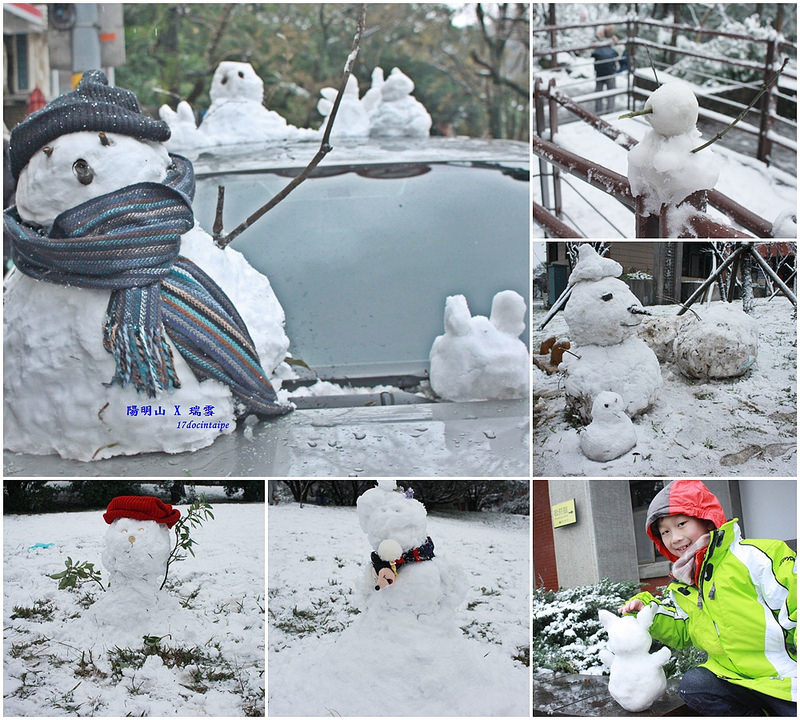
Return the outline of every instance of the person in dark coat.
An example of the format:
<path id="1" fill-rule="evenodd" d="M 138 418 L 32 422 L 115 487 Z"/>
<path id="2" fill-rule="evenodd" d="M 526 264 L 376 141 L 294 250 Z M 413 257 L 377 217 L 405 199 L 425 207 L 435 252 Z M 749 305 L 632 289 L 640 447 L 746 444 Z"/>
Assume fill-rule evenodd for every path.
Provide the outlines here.
<path id="1" fill-rule="evenodd" d="M 594 65 L 596 76 L 596 83 L 595 92 L 599 92 L 604 89 L 609 90 L 616 89 L 617 59 L 619 55 L 610 44 L 618 41 L 614 33 L 613 26 L 609 25 L 598 28 L 597 34 L 599 41 L 607 41 L 609 44 L 594 49 L 591 55 L 594 60 Z M 600 114 L 603 110 L 603 100 L 605 100 L 605 112 L 613 111 L 615 104 L 615 97 L 597 98 L 595 102 L 595 113 Z"/>

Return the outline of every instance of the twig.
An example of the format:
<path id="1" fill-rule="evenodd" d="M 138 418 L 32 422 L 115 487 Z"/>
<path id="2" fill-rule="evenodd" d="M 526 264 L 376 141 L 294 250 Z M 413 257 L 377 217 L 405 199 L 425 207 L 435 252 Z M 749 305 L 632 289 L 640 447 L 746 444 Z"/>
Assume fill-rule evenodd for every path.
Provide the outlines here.
<path id="1" fill-rule="evenodd" d="M 215 218 L 212 230 L 213 238 L 216 243 L 220 241 L 223 228 L 223 211 L 225 188 L 224 186 L 218 186 L 218 192 Z"/>
<path id="2" fill-rule="evenodd" d="M 658 86 L 659 84 L 660 86 L 657 75 L 655 66 L 651 56 L 647 47 L 645 47 L 651 67 L 653 71 L 655 80 Z"/>
<path id="3" fill-rule="evenodd" d="M 345 64 L 343 75 L 339 90 L 328 118 L 319 150 L 303 171 L 290 182 L 278 193 L 265 204 L 255 211 L 238 226 L 224 237 L 217 240 L 217 245 L 224 248 L 237 237 L 287 196 L 300 184 L 309 177 L 316 167 L 332 148 L 330 144 L 330 137 L 334 121 L 344 93 L 347 82 L 352 72 L 352 68 L 359 51 L 361 37 L 364 31 L 366 14 L 366 4 L 361 4 L 357 29 L 354 37 L 352 49 Z"/>
<path id="4" fill-rule="evenodd" d="M 619 116 L 618 119 L 623 119 L 630 118 L 647 114 L 651 114 L 653 111 L 652 107 L 648 107 L 641 110 L 628 113 Z"/>
<path id="5" fill-rule="evenodd" d="M 781 67 L 765 85 L 746 108 L 722 131 L 717 133 L 712 139 L 700 146 L 691 150 L 691 153 L 695 153 L 714 143 L 730 130 L 734 125 L 738 123 L 760 98 L 777 80 L 789 59 L 787 55 Z"/>

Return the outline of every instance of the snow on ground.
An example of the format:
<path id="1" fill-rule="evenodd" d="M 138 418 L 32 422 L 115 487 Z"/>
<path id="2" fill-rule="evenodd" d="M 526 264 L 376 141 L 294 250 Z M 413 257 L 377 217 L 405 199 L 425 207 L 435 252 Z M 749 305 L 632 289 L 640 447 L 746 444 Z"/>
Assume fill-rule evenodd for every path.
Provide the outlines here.
<path id="1" fill-rule="evenodd" d="M 797 181 L 793 176 L 775 167 L 768 167 L 759 161 L 723 147 L 718 142 L 700 153 L 712 151 L 719 164 L 719 179 L 714 188 L 767 220 L 773 221 L 782 209 L 795 209 L 797 204 Z M 588 237 L 635 237 L 634 213 L 610 195 L 566 173 L 562 173 L 562 204 L 566 214 L 565 221 Z M 559 126 L 555 141 L 560 146 L 627 177 L 628 150 L 585 123 L 576 122 Z M 626 112 L 619 101 L 619 110 L 601 117 L 639 141 L 651 127 L 642 117 L 617 120 L 618 116 Z M 726 216 L 709 205 L 708 215 L 717 221 L 738 227 Z M 541 188 L 538 182 L 533 182 L 533 199 L 541 204 Z M 543 228 L 534 222 L 533 237 L 544 237 Z M 698 144 L 710 139 L 704 137 Z M 584 200 L 572 186 L 578 189 Z M 538 162 L 534 166 L 538 171 Z"/>
<path id="2" fill-rule="evenodd" d="M 115 647 L 114 630 L 107 630 L 105 639 L 91 641 L 83 626 L 87 608 L 104 593 L 94 582 L 74 590 L 57 590 L 58 582 L 46 576 L 64 570 L 66 559 L 92 562 L 108 582 L 100 560 L 107 526 L 100 511 L 4 516 L 4 650 L 4 716 L 223 716 L 264 715 L 264 504 L 221 504 L 212 506 L 215 518 L 191 530 L 196 556 L 171 566 L 167 589 L 186 606 L 173 616 L 158 619 L 164 636 L 174 625 L 194 641 L 161 638 L 162 652 L 145 657 L 143 644 Z M 120 632 L 136 633 L 136 628 L 126 628 L 126 617 L 119 616 Z M 34 544 L 53 542 L 53 547 L 30 549 Z M 177 505 L 184 516 L 188 506 Z"/>
<path id="3" fill-rule="evenodd" d="M 334 686 L 321 662 L 333 644 L 359 615 L 357 587 L 363 582 L 371 548 L 360 526 L 355 507 L 324 507 L 289 504 L 269 507 L 269 715 L 306 715 L 305 708 L 315 704 L 321 710 L 316 714 L 382 716 L 458 714 L 458 697 L 448 698 L 447 684 L 436 689 L 437 701 L 454 709 L 433 714 L 410 688 L 423 681 L 426 669 L 418 663 L 405 667 L 376 667 L 372 658 L 363 657 L 363 673 L 378 673 L 375 681 L 381 688 L 373 697 L 363 697 L 360 712 L 349 713 L 343 708 L 349 689 Z M 486 662 L 509 662 L 528 650 L 530 640 L 529 615 L 529 519 L 524 516 L 483 513 L 428 515 L 427 531 L 435 541 L 437 556 L 450 555 L 465 569 L 469 587 L 466 599 L 456 610 L 454 618 L 463 635 L 479 648 Z M 498 709 L 514 705 L 529 715 L 529 670 L 515 659 L 510 674 L 519 692 L 510 698 L 489 683 L 481 689 Z M 299 657 L 307 674 L 304 698 L 285 691 L 291 680 L 281 673 Z M 427 672 L 446 675 L 449 669 L 436 664 L 436 656 L 445 657 L 451 648 L 431 642 L 432 648 L 414 648 L 434 664 Z M 402 644 L 404 627 L 396 627 L 394 636 L 374 637 L 374 646 Z"/>
<path id="4" fill-rule="evenodd" d="M 549 376 L 537 367 L 533 368 L 534 414 L 533 449 L 533 467 L 535 476 L 795 476 L 797 471 L 796 318 L 791 303 L 780 295 L 771 300 L 756 298 L 753 316 L 759 327 L 758 360 L 742 378 L 709 382 L 693 381 L 682 376 L 675 366 L 661 362 L 661 371 L 664 383 L 654 408 L 633 421 L 639 440 L 633 451 L 613 461 L 600 463 L 589 460 L 580 452 L 578 430 L 566 418 L 563 379 L 559 374 Z M 533 346 L 536 353 L 541 342 L 550 336 L 569 337 L 569 331 L 561 312 L 542 330 L 537 329 L 546 313 L 541 307 L 533 307 Z M 678 305 L 647 307 L 657 318 L 677 315 Z M 693 308 L 702 314 L 701 305 Z"/>

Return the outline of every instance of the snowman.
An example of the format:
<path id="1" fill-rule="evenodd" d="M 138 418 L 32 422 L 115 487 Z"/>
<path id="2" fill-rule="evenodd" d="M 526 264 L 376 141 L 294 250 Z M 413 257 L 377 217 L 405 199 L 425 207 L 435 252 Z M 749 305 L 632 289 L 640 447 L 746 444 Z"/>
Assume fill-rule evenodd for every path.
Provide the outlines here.
<path id="1" fill-rule="evenodd" d="M 445 333 L 435 339 L 430 352 L 430 386 L 437 395 L 451 401 L 462 401 L 488 399 L 509 399 L 526 397 L 529 389 L 530 361 L 528 349 L 519 337 L 525 328 L 526 305 L 521 295 L 510 289 L 496 294 L 493 299 L 489 318 L 479 315 L 472 317 L 464 295 L 451 296 L 446 299 L 444 321 Z"/>
<path id="2" fill-rule="evenodd" d="M 580 447 L 585 456 L 594 461 L 603 462 L 615 459 L 630 451 L 637 444 L 637 436 L 631 420 L 625 413 L 622 403 L 622 399 L 617 393 L 602 391 L 596 396 L 592 408 L 592 421 L 580 435 Z"/>
<path id="3" fill-rule="evenodd" d="M 381 100 L 370 114 L 370 137 L 428 137 L 432 122 L 431 117 L 423 105 L 411 95 L 415 87 L 413 81 L 395 66 L 381 86 Z"/>
<path id="4" fill-rule="evenodd" d="M 109 86 L 101 71 L 88 71 L 75 90 L 59 97 L 12 129 L 10 145 L 11 171 L 17 179 L 17 205 L 4 212 L 5 234 L 12 239 L 15 268 L 6 281 L 4 323 L 4 431 L 5 449 L 88 461 L 117 455 L 156 451 L 179 452 L 207 446 L 223 433 L 233 432 L 237 417 L 252 413 L 265 418 L 291 409 L 279 402 L 268 377 L 282 362 L 288 349 L 283 312 L 266 277 L 255 271 L 237 251 L 219 249 L 194 220 L 190 202 L 195 188 L 191 164 L 185 158 L 169 154 L 163 144 L 170 132 L 166 123 L 144 116 L 132 92 Z"/>
<path id="5" fill-rule="evenodd" d="M 662 204 L 676 205 L 697 190 L 713 188 L 718 178 L 719 170 L 717 159 L 708 148 L 696 153 L 690 152 L 698 146 L 701 135 L 696 126 L 698 115 L 698 102 L 689 84 L 680 80 L 673 80 L 662 85 L 650 95 L 644 106 L 645 116 L 652 127 L 643 138 L 628 154 L 628 174 L 632 195 L 644 197 L 644 209 L 647 214 L 659 214 Z"/>
<path id="6" fill-rule="evenodd" d="M 385 82 L 384 73 L 382 67 L 375 67 L 372 72 L 371 77 L 371 84 L 361 101 L 364 108 L 369 115 L 380 103 L 382 94 L 382 89 Z"/>
<path id="7" fill-rule="evenodd" d="M 645 312 L 626 284 L 617 278 L 622 272 L 622 267 L 615 261 L 599 256 L 591 245 L 585 244 L 579 247 L 579 260 L 569 278 L 571 293 L 563 314 L 570 330 L 572 348 L 565 354 L 559 367 L 565 374 L 565 390 L 568 410 L 587 425 L 592 419 L 592 407 L 598 392 L 609 391 L 621 395 L 624 412 L 630 417 L 643 413 L 655 403 L 662 380 L 658 361 L 653 351 L 634 334 Z"/>
<path id="8" fill-rule="evenodd" d="M 369 119 L 367 111 L 359 97 L 359 91 L 357 79 L 351 74 L 348 78 L 337 113 L 336 121 L 332 129 L 331 137 L 362 137 L 369 135 Z M 337 88 L 325 87 L 320 90 L 322 97 L 318 102 L 317 107 L 319 113 L 325 118 L 319 130 L 324 132 L 338 92 Z"/>

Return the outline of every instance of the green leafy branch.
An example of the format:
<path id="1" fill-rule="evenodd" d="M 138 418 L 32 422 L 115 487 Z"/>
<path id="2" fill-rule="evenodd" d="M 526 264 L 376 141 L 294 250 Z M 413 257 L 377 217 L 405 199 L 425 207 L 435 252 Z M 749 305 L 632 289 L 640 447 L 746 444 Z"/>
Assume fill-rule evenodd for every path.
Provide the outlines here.
<path id="1" fill-rule="evenodd" d="M 174 562 L 183 561 L 186 556 L 184 550 L 194 556 L 193 546 L 197 543 L 191 537 L 190 533 L 191 529 L 202 525 L 205 520 L 214 518 L 212 507 L 206 500 L 205 495 L 201 495 L 189 508 L 186 515 L 177 522 L 174 527 L 176 538 L 175 543 L 168 558 L 164 577 L 160 589 L 164 587 L 168 576 L 170 565 Z"/>
<path id="2" fill-rule="evenodd" d="M 94 567 L 93 563 L 87 562 L 73 563 L 72 559 L 69 557 L 65 560 L 66 570 L 48 576 L 59 581 L 58 589 L 76 588 L 79 582 L 83 584 L 87 582 L 96 582 L 104 591 L 106 590 L 101 581 L 101 575 Z"/>

